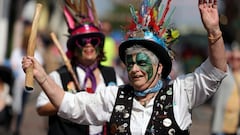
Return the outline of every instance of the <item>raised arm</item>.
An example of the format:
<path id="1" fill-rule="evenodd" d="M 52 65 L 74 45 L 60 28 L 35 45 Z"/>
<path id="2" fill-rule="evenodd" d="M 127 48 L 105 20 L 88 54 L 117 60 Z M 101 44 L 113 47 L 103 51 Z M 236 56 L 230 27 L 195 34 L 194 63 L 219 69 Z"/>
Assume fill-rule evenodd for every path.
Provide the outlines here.
<path id="1" fill-rule="evenodd" d="M 225 52 L 224 42 L 222 37 L 222 33 L 220 29 L 219 22 L 218 8 L 217 4 L 217 0 L 199 0 L 199 9 L 201 17 L 202 22 L 204 26 L 208 33 L 208 38 L 209 44 L 208 49 L 209 47 L 209 57 L 212 64 L 217 68 L 223 71 L 226 71 L 227 69 L 227 64 Z"/>
<path id="2" fill-rule="evenodd" d="M 62 101 L 64 94 L 64 90 L 61 89 L 47 74 L 43 68 L 39 63 L 34 57 L 27 56 L 23 58 L 22 63 L 22 67 L 24 71 L 28 68 L 28 67 L 33 66 L 33 71 L 34 79 L 39 83 L 41 87 L 48 97 L 53 105 L 58 109 Z"/>

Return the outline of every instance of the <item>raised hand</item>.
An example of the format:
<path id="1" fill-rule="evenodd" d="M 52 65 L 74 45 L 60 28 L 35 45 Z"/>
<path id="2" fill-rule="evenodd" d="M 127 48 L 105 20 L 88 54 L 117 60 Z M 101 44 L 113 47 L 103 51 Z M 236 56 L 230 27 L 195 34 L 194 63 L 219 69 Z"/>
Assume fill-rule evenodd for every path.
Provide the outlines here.
<path id="1" fill-rule="evenodd" d="M 209 33 L 214 33 L 218 32 L 220 28 L 219 27 L 219 18 L 218 11 L 217 0 L 199 0 L 199 5 L 198 5 L 202 21 L 203 24 L 205 28 L 208 32 Z"/>

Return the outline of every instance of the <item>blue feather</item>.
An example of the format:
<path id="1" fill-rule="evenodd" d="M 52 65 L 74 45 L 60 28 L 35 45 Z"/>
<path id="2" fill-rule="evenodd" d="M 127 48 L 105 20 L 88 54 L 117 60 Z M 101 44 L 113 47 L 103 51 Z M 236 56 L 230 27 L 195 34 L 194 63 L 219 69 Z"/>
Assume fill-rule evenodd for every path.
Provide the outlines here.
<path id="1" fill-rule="evenodd" d="M 153 6 L 155 9 L 158 9 L 162 1 L 163 0 L 156 0 Z"/>
<path id="2" fill-rule="evenodd" d="M 143 17 L 146 13 L 147 15 L 148 2 L 148 0 L 143 0 L 141 4 L 141 13 L 139 14 Z"/>
<path id="3" fill-rule="evenodd" d="M 136 15 L 135 11 L 134 6 L 130 4 L 129 6 L 131 15 L 132 15 L 133 20 L 135 24 L 138 24 L 138 17 Z"/>

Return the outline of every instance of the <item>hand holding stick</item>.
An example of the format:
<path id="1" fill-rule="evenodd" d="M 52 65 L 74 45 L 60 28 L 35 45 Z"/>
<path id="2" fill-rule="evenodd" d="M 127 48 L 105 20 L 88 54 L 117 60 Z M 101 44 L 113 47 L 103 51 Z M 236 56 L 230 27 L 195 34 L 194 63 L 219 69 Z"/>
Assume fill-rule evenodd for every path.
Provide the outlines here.
<path id="1" fill-rule="evenodd" d="M 69 60 L 66 55 L 62 49 L 62 48 L 59 42 L 56 37 L 56 36 L 53 32 L 50 34 L 52 39 L 60 52 L 61 55 L 63 59 L 68 71 L 71 75 L 74 81 L 74 83 L 77 89 L 79 90 L 81 89 L 75 73 L 73 70 L 72 66 Z"/>
<path id="2" fill-rule="evenodd" d="M 39 20 L 40 16 L 40 13 L 42 8 L 42 4 L 38 3 L 36 6 L 36 7 L 33 20 L 32 25 L 30 36 L 28 42 L 27 55 L 30 56 L 34 56 L 34 53 L 36 45 L 36 41 L 38 25 Z M 34 80 L 33 77 L 33 66 L 32 66 L 28 68 L 27 67 L 26 72 L 25 85 L 26 91 L 31 92 L 33 91 Z"/>

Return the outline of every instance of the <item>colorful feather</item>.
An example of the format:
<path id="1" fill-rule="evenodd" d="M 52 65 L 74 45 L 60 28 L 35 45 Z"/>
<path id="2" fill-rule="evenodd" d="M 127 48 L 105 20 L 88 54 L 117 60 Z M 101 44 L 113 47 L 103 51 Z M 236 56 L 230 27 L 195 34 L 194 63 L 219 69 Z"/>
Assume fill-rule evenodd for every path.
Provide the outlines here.
<path id="1" fill-rule="evenodd" d="M 143 0 L 142 5 L 141 3 L 141 8 L 140 13 L 143 18 L 147 13 L 148 5 L 148 0 Z"/>
<path id="2" fill-rule="evenodd" d="M 169 10 L 170 4 L 172 0 L 168 0 L 167 5 L 164 11 L 161 19 L 159 23 L 160 27 L 164 22 L 165 18 Z"/>
<path id="3" fill-rule="evenodd" d="M 138 24 L 138 18 L 135 12 L 134 6 L 130 4 L 129 6 L 131 15 L 132 17 L 133 22 L 136 24 Z"/>
<path id="4" fill-rule="evenodd" d="M 129 25 L 128 30 L 129 30 L 127 34 L 128 37 L 144 37 L 144 32 L 148 32 L 152 33 L 158 37 L 163 41 L 164 41 L 166 47 L 170 47 L 169 45 L 175 41 L 180 36 L 179 31 L 172 28 L 170 28 L 170 21 L 176 8 L 175 8 L 170 12 L 169 13 L 170 7 L 170 5 L 172 0 L 166 0 L 165 6 L 162 2 L 164 0 L 143 0 L 140 6 L 139 12 L 136 11 L 132 5 L 129 6 L 131 14 L 132 20 Z M 169 51 L 171 51 L 170 48 Z"/>
<path id="5" fill-rule="evenodd" d="M 70 12 L 66 6 L 64 6 L 64 12 L 65 18 L 67 22 L 68 27 L 71 29 L 73 29 L 75 27 L 75 23 L 71 13 Z"/>
<path id="6" fill-rule="evenodd" d="M 90 0 L 91 6 L 92 7 L 91 10 L 92 12 L 91 13 L 93 16 L 93 18 L 92 18 L 95 25 L 95 26 L 99 26 L 98 18 L 96 8 L 94 3 L 93 0 Z"/>
<path id="7" fill-rule="evenodd" d="M 156 0 L 153 6 L 154 9 L 157 10 L 158 10 L 159 7 L 162 1 L 163 0 Z"/>
<path id="8" fill-rule="evenodd" d="M 85 23 L 93 23 L 95 26 L 100 27 L 97 14 L 96 11 L 95 5 L 93 1 L 94 0 L 63 0 L 65 1 L 64 10 L 64 14 L 68 24 L 69 28 L 71 29 L 75 27 L 77 25 Z M 72 12 L 69 11 L 71 10 Z"/>

